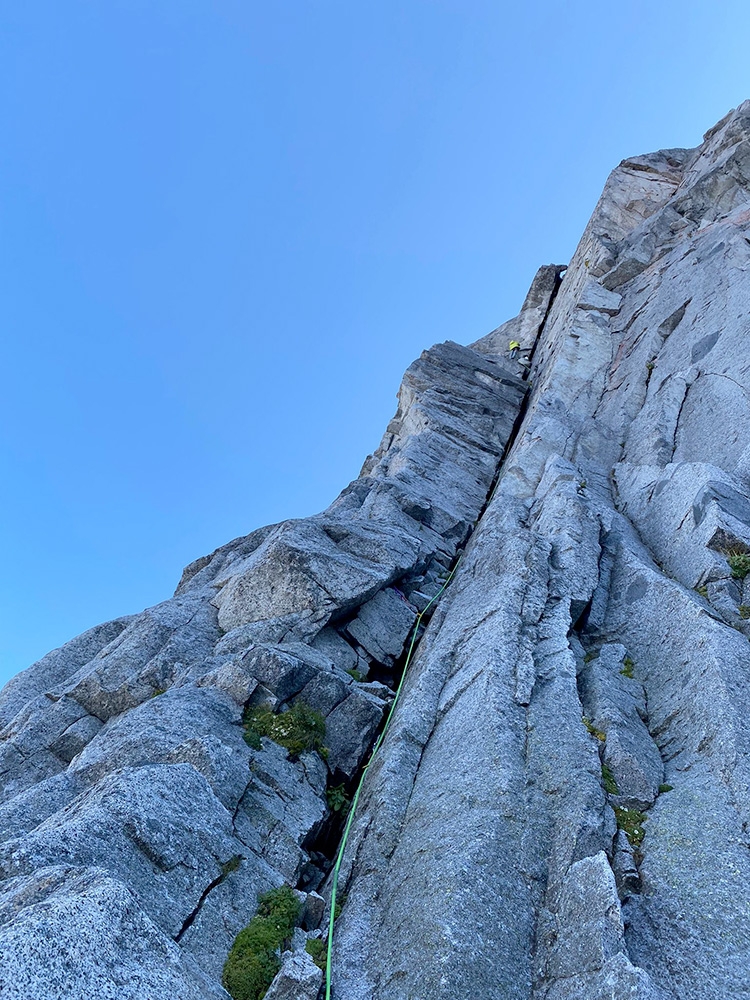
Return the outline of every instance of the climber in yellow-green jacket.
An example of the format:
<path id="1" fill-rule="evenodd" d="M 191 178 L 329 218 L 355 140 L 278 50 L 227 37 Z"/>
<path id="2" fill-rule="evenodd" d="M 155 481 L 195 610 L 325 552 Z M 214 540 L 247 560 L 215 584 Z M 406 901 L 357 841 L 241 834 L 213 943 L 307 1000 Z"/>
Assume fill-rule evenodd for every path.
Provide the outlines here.
<path id="1" fill-rule="evenodd" d="M 515 340 L 511 340 L 508 347 L 510 359 L 515 360 L 518 354 L 521 344 Z"/>

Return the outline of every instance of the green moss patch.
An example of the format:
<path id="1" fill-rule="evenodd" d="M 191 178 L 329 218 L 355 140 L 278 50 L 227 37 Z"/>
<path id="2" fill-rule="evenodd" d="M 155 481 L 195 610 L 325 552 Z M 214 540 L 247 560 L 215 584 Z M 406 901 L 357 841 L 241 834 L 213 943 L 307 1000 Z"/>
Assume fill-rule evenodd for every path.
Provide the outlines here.
<path id="1" fill-rule="evenodd" d="M 732 577 L 736 579 L 744 579 L 750 572 L 750 553 L 733 550 L 726 553 L 727 560 L 730 568 Z"/>
<path id="2" fill-rule="evenodd" d="M 606 742 L 606 733 L 596 728 L 588 718 L 584 716 L 582 719 L 583 724 L 591 735 L 601 742 Z"/>
<path id="3" fill-rule="evenodd" d="M 309 939 L 306 943 L 305 949 L 312 958 L 314 962 L 319 968 L 325 972 L 327 967 L 327 948 L 325 943 L 320 939 Z"/>
<path id="4" fill-rule="evenodd" d="M 645 833 L 644 824 L 647 818 L 644 813 L 636 809 L 629 809 L 615 806 L 614 810 L 618 827 L 624 831 L 630 843 L 635 847 L 640 847 Z"/>
<path id="5" fill-rule="evenodd" d="M 633 671 L 635 664 L 633 660 L 630 656 L 626 656 L 623 661 L 623 667 L 620 673 L 627 678 L 632 679 L 634 675 Z"/>
<path id="6" fill-rule="evenodd" d="M 233 855 L 228 861 L 221 863 L 221 869 L 222 877 L 225 877 L 238 869 L 243 859 L 241 855 Z"/>
<path id="7" fill-rule="evenodd" d="M 234 1000 L 262 1000 L 281 965 L 280 952 L 291 936 L 300 914 L 300 903 L 290 887 L 283 886 L 259 896 L 259 912 L 236 937 L 225 963 L 222 975 L 222 984 Z"/>
<path id="8" fill-rule="evenodd" d="M 325 757 L 325 749 L 323 745 L 325 737 L 325 721 L 322 715 L 302 702 L 297 702 L 288 711 L 278 714 L 267 708 L 261 707 L 251 708 L 246 711 L 244 719 L 245 732 L 244 739 L 254 749 L 262 749 L 261 737 L 267 737 L 287 749 L 293 759 L 305 752 L 316 751 Z"/>

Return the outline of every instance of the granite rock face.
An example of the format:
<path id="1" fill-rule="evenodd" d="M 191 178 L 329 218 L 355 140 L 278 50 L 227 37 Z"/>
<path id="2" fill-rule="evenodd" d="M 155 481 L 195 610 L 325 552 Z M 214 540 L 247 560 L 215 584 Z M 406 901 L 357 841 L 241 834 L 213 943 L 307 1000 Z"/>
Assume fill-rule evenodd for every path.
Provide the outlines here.
<path id="1" fill-rule="evenodd" d="M 326 792 L 350 786 L 382 725 L 417 613 L 432 599 L 480 515 L 527 390 L 512 365 L 451 342 L 427 350 L 407 371 L 399 395 L 398 413 L 360 475 L 323 514 L 254 531 L 188 566 L 173 599 L 137 615 L 92 629 L 14 678 L 0 695 L 0 955 L 0 990 L 5 998 L 118 996 L 152 1000 L 226 996 L 220 984 L 222 967 L 234 938 L 256 912 L 259 894 L 284 883 L 310 892 L 321 885 L 330 867 L 340 817 Z M 259 706 L 281 712 L 300 701 L 326 719 L 326 761 L 316 752 L 295 755 L 266 737 L 253 748 L 243 738 L 243 710 Z M 321 972 L 303 952 L 273 987 L 273 996 L 316 996 Z"/>
<path id="2" fill-rule="evenodd" d="M 419 648 L 382 749 L 369 771 L 343 868 L 347 902 L 335 928 L 333 995 L 339 1000 L 494 997 L 555 1000 L 741 998 L 750 990 L 749 719 L 750 595 L 736 556 L 750 551 L 750 454 L 746 419 L 750 387 L 750 112 L 748 101 L 711 131 L 697 150 L 669 150 L 625 161 L 612 173 L 531 350 L 531 394 L 495 492 Z M 515 320 L 473 346 L 497 357 L 523 325 Z"/>
<path id="3" fill-rule="evenodd" d="M 236 935 L 256 912 L 259 894 L 284 883 L 298 890 L 303 915 L 268 996 L 316 1000 L 323 976 L 304 950 L 308 939 L 326 934 L 323 913 L 344 810 L 392 702 L 419 612 L 429 609 L 385 738 L 367 773 L 341 870 L 331 978 L 334 1000 L 737 1000 L 750 994 L 750 574 L 750 101 L 712 128 L 699 148 L 634 156 L 614 170 L 569 266 L 541 267 L 518 315 L 469 347 L 448 342 L 426 351 L 404 375 L 397 413 L 360 475 L 321 515 L 258 529 L 188 566 L 171 601 L 90 630 L 14 678 L 0 695 L 0 993 L 5 997 L 219 998 L 222 965 Z M 291 752 L 267 737 L 243 740 L 243 712 L 305 705 L 325 718 L 325 752 Z"/>

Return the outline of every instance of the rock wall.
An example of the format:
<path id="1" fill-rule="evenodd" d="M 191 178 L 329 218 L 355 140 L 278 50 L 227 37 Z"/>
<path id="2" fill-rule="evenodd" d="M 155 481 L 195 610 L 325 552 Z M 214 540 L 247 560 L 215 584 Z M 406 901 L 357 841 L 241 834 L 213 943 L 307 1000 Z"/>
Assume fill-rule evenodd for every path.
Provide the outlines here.
<path id="1" fill-rule="evenodd" d="M 400 390 L 398 412 L 360 477 L 321 515 L 260 529 L 189 565 L 173 598 L 143 613 L 96 628 L 50 654 L 11 681 L 0 695 L 0 878 L 0 994 L 5 998 L 49 997 L 52 982 L 64 997 L 226 997 L 218 981 L 233 938 L 257 910 L 258 894 L 285 883 L 313 893 L 328 874 L 337 826 L 325 791 L 351 784 L 381 725 L 417 613 L 433 598 L 482 509 L 527 388 L 512 366 L 450 342 L 428 350 L 408 369 Z M 243 740 L 242 710 L 256 705 L 282 710 L 299 700 L 325 717 L 327 760 L 312 752 L 295 757 L 267 738 L 255 750 Z"/>
<path id="2" fill-rule="evenodd" d="M 171 601 L 91 630 L 12 679 L 0 696 L 0 994 L 4 997 L 219 998 L 221 969 L 233 939 L 256 911 L 258 894 L 283 883 L 298 888 L 307 915 L 268 997 L 314 1000 L 322 976 L 303 949 L 319 928 L 341 824 L 328 791 L 354 786 L 394 696 L 416 615 L 437 594 L 460 552 L 461 561 L 418 646 L 381 749 L 370 765 L 341 870 L 331 978 L 334 1000 L 699 1000 L 746 997 L 750 988 L 750 759 L 750 574 L 750 338 L 750 101 L 719 122 L 696 150 L 668 150 L 626 160 L 612 173 L 569 267 L 541 267 L 519 315 L 468 348 L 448 342 L 425 352 L 404 375 L 397 414 L 358 478 L 321 515 L 262 528 L 189 565 Z M 267 737 L 254 747 L 243 740 L 242 712 L 263 706 L 280 713 L 301 702 L 325 717 L 327 753 L 290 753 Z"/>
<path id="3" fill-rule="evenodd" d="M 533 349 L 531 398 L 492 499 L 420 648 L 382 751 L 371 768 L 346 861 L 347 903 L 336 926 L 333 977 L 336 1000 L 494 997 L 555 1000 L 740 998 L 750 989 L 748 785 L 750 590 L 732 575 L 732 554 L 750 552 L 748 393 L 750 383 L 750 108 L 748 101 L 712 130 L 698 150 L 670 150 L 625 161 L 612 173 Z M 499 349 L 491 334 L 476 349 Z"/>

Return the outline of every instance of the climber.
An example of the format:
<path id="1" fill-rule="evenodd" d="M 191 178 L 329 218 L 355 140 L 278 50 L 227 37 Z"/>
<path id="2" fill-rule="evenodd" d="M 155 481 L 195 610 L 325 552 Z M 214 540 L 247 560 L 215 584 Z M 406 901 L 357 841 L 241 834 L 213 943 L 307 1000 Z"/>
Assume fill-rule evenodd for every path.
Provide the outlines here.
<path id="1" fill-rule="evenodd" d="M 521 344 L 517 341 L 511 340 L 508 347 L 510 358 L 511 360 L 515 360 L 518 354 Z"/>

